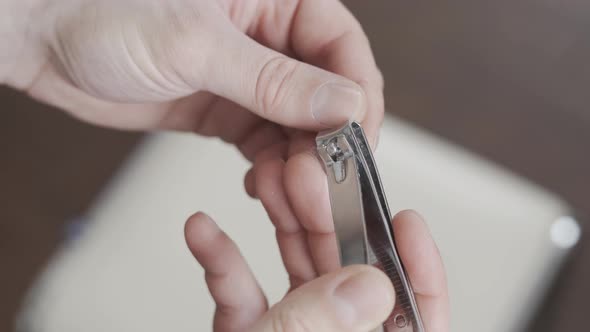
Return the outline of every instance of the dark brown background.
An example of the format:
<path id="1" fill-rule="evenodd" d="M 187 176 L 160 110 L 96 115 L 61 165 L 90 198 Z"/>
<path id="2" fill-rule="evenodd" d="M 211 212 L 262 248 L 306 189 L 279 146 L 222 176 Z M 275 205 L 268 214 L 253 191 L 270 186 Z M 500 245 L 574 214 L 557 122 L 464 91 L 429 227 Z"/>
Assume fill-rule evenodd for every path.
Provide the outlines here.
<path id="1" fill-rule="evenodd" d="M 499 0 L 493 1 L 447 0 L 353 1 L 345 1 L 360 19 L 368 33 L 387 82 L 386 95 L 388 108 L 395 114 L 466 147 L 539 183 L 564 197 L 583 215 L 590 215 L 590 98 L 588 92 L 590 84 L 590 3 L 582 0 Z M 81 214 L 138 140 L 139 135 L 96 128 L 78 122 L 59 112 L 33 102 L 13 90 L 0 88 L 0 331 L 10 331 L 21 297 L 60 241 L 68 220 Z M 590 247 L 586 227 L 584 239 L 559 279 L 546 304 L 531 327 L 532 331 L 583 331 L 590 321 L 586 316 L 590 295 Z"/>

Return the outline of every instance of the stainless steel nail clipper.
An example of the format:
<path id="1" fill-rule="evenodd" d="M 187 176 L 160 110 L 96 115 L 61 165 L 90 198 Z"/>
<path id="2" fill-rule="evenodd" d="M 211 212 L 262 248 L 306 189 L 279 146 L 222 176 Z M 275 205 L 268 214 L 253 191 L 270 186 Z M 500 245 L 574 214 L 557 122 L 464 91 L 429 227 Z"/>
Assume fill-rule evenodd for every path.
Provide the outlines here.
<path id="1" fill-rule="evenodd" d="M 328 180 L 332 213 L 339 247 L 340 261 L 342 266 L 354 264 L 370 264 L 382 269 L 392 281 L 396 294 L 396 303 L 392 313 L 382 326 L 374 331 L 417 332 L 423 332 L 424 329 L 410 283 L 396 250 L 394 233 L 390 223 L 391 217 L 389 209 L 372 153 L 361 126 L 355 122 L 351 122 L 336 130 L 320 133 L 316 139 L 317 150 L 325 166 Z"/>

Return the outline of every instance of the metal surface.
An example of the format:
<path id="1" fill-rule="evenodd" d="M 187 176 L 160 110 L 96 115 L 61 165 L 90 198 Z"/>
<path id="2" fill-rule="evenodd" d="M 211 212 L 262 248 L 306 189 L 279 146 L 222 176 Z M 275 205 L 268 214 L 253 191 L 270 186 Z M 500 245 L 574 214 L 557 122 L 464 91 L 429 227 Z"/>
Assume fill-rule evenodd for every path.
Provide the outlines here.
<path id="1" fill-rule="evenodd" d="M 393 312 L 378 331 L 413 332 L 424 331 L 412 289 L 403 267 L 395 246 L 395 238 L 391 224 L 391 216 L 372 154 L 361 127 L 358 123 L 352 122 L 336 130 L 318 135 L 316 142 L 318 152 L 325 166 L 328 179 L 332 212 L 339 247 L 340 261 L 343 266 L 354 264 L 371 264 L 383 270 L 391 280 L 396 292 L 396 302 Z"/>

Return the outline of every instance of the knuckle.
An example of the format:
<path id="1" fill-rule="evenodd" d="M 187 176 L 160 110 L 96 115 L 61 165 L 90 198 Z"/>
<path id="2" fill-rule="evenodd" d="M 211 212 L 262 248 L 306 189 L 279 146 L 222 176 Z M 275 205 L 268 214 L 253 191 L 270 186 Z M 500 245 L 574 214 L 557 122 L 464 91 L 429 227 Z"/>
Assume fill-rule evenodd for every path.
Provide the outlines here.
<path id="1" fill-rule="evenodd" d="M 288 304 L 284 304 L 283 310 L 279 310 L 278 314 L 273 317 L 272 326 L 273 332 L 312 332 L 313 330 L 308 322 L 305 318 L 305 315 L 293 305 Z"/>
<path id="2" fill-rule="evenodd" d="M 263 116 L 269 116 L 281 109 L 292 85 L 293 78 L 300 66 L 299 62 L 284 56 L 276 56 L 266 61 L 258 74 L 255 93 L 256 103 L 261 111 Z"/>

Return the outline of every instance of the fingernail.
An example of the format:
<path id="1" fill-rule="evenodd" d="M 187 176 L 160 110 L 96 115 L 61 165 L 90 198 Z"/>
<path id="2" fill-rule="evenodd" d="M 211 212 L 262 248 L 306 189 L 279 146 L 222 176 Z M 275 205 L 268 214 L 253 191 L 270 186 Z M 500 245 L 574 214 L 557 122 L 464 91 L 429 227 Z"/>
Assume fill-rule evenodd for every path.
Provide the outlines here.
<path id="1" fill-rule="evenodd" d="M 354 118 L 356 114 L 360 112 L 363 100 L 363 93 L 360 87 L 351 83 L 341 82 L 329 82 L 320 86 L 316 91 L 311 100 L 311 110 L 314 118 L 323 125 L 328 126 L 334 126 L 342 124 Z"/>
<path id="2" fill-rule="evenodd" d="M 378 271 L 365 271 L 354 275 L 343 282 L 336 288 L 333 295 L 336 302 L 337 313 L 343 326 L 358 328 L 370 328 L 386 319 L 392 309 L 394 301 L 394 297 L 391 284 L 385 275 L 380 275 Z"/>

